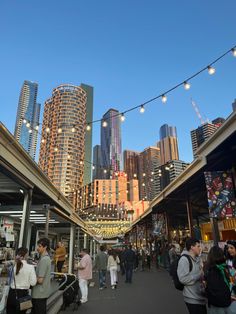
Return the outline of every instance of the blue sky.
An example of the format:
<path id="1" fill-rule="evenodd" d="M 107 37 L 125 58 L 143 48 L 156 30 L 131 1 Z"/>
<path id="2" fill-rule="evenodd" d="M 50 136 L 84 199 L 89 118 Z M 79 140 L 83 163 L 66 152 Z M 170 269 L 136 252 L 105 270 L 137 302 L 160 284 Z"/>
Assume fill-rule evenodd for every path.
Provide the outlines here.
<path id="1" fill-rule="evenodd" d="M 98 119 L 111 107 L 124 111 L 130 107 L 138 105 L 170 88 L 190 76 L 236 44 L 236 33 L 235 20 L 236 4 L 235 0 L 224 1 L 150 0 L 143 1 L 139 0 L 66 0 L 42 0 L 38 1 L 26 0 L 2 0 L 0 6 L 0 119 L 13 133 L 19 94 L 24 79 L 39 82 L 38 102 L 42 104 L 51 94 L 53 88 L 62 83 L 87 84 L 94 86 L 94 119 Z M 190 130 L 197 127 L 200 123 L 192 107 L 190 99 L 192 97 L 198 105 L 202 116 L 211 120 L 219 116 L 226 117 L 233 111 L 231 104 L 236 97 L 236 59 L 229 55 L 216 65 L 216 75 L 210 76 L 205 72 L 193 80 L 189 91 L 180 88 L 170 94 L 165 105 L 159 100 L 148 105 L 144 114 L 135 111 L 128 114 L 122 128 L 122 149 L 141 150 L 156 143 L 159 137 L 159 127 L 165 123 L 176 126 L 179 140 L 180 158 L 186 161 L 192 161 L 192 150 L 190 136 Z M 100 140 L 100 124 L 94 127 L 93 141 L 96 145 Z"/>

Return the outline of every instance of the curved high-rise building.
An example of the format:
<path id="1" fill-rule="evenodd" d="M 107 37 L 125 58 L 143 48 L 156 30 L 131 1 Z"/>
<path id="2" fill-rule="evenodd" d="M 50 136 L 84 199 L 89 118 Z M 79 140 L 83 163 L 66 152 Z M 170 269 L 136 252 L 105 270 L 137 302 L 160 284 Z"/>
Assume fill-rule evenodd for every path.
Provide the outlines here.
<path id="1" fill-rule="evenodd" d="M 73 198 L 73 192 L 79 189 L 83 185 L 84 171 L 85 140 L 86 124 L 86 110 L 87 94 L 81 87 L 68 84 L 64 84 L 57 87 L 53 90 L 52 97 L 45 102 L 40 151 L 39 164 L 42 169 L 48 176 L 58 189 L 59 188 L 71 201 Z"/>
<path id="2" fill-rule="evenodd" d="M 25 80 L 21 89 L 19 100 L 16 120 L 14 136 L 18 140 L 25 150 L 29 153 L 32 158 L 35 158 L 38 134 L 37 128 L 39 124 L 40 108 L 40 104 L 37 103 L 37 99 L 38 85 L 37 83 Z M 23 123 L 24 120 L 27 123 Z"/>

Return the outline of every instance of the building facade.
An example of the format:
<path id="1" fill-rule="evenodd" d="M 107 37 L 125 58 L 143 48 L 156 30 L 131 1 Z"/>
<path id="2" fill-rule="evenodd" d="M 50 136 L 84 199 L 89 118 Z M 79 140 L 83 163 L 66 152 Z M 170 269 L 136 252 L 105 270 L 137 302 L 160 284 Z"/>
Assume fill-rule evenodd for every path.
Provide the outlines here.
<path id="1" fill-rule="evenodd" d="M 125 150 L 123 153 L 124 171 L 127 175 L 128 180 L 130 180 L 136 178 L 138 179 L 139 171 L 138 169 L 139 153 L 134 151 L 129 150 Z"/>
<path id="2" fill-rule="evenodd" d="M 102 167 L 108 171 L 104 174 L 104 178 L 109 178 L 113 173 L 121 170 L 122 160 L 121 134 L 121 123 L 119 113 L 116 109 L 109 109 L 103 116 L 101 124 L 101 145 L 102 163 Z M 106 127 L 104 127 L 104 122 L 106 123 Z"/>
<path id="3" fill-rule="evenodd" d="M 208 122 L 191 131 L 191 136 L 192 146 L 194 158 L 197 158 L 196 151 L 200 145 L 204 143 L 218 128 L 221 125 L 210 123 Z"/>
<path id="4" fill-rule="evenodd" d="M 85 185 L 91 182 L 92 180 L 92 142 L 93 124 L 91 123 L 93 120 L 93 87 L 85 84 L 80 84 L 81 88 L 85 91 L 87 96 L 86 109 L 86 124 L 90 126 L 90 130 L 85 133 L 85 156 L 84 158 L 86 162 L 84 164 L 84 175 L 83 184 Z"/>
<path id="5" fill-rule="evenodd" d="M 68 84 L 64 84 L 55 88 L 52 93 L 52 97 L 45 102 L 42 131 L 39 161 L 39 165 L 44 172 L 51 180 L 54 184 L 69 200 L 73 201 L 73 193 L 83 185 L 84 175 L 85 138 L 86 118 L 86 108 L 87 96 L 85 91 L 81 87 Z"/>
<path id="6" fill-rule="evenodd" d="M 93 180 L 97 179 L 101 179 L 103 177 L 102 174 L 102 168 L 101 170 L 102 164 L 101 149 L 101 145 L 95 145 L 93 148 L 93 167 L 94 165 L 93 174 Z"/>
<path id="7" fill-rule="evenodd" d="M 232 107 L 233 111 L 236 111 L 236 98 L 232 104 Z"/>
<path id="8" fill-rule="evenodd" d="M 179 158 L 178 143 L 176 127 L 166 125 L 165 123 L 160 129 L 160 140 L 157 145 L 160 149 L 160 161 L 162 165 L 165 164 L 171 160 L 178 160 Z"/>
<path id="9" fill-rule="evenodd" d="M 157 169 L 160 164 L 160 148 L 156 147 L 149 147 L 139 154 L 139 194 L 140 200 L 150 201 L 157 195 L 158 191 L 158 184 L 157 186 L 158 174 Z"/>
<path id="10" fill-rule="evenodd" d="M 23 84 L 20 94 L 17 113 L 14 136 L 20 143 L 23 147 L 30 155 L 33 159 L 35 158 L 38 135 L 38 131 L 40 112 L 40 104 L 37 103 L 38 84 L 34 82 L 29 81 L 25 80 Z"/>

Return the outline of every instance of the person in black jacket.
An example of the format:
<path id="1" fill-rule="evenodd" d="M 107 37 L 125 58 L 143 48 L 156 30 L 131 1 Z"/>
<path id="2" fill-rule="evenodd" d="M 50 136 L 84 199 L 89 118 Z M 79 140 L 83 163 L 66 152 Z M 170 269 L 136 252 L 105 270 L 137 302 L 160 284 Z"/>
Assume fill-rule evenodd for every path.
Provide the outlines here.
<path id="1" fill-rule="evenodd" d="M 209 314 L 224 314 L 228 313 L 228 310 L 231 303 L 231 294 L 230 287 L 229 272 L 226 263 L 223 250 L 217 246 L 213 246 L 210 250 L 208 256 L 207 263 L 205 269 L 206 291 L 207 299 L 208 297 Z"/>
<path id="2" fill-rule="evenodd" d="M 124 256 L 125 267 L 126 275 L 126 283 L 130 283 L 132 282 L 132 278 L 133 270 L 135 263 L 135 253 L 132 249 L 132 245 L 129 245 L 129 248 L 125 251 Z"/>

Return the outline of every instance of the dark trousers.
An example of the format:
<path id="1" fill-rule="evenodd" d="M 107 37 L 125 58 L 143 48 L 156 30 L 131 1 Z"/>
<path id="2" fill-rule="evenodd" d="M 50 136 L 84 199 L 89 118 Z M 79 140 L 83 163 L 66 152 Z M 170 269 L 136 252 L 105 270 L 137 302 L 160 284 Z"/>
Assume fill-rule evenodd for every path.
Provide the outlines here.
<path id="1" fill-rule="evenodd" d="M 106 286 L 106 270 L 101 270 L 97 271 L 99 272 L 99 287 L 102 288 Z"/>
<path id="2" fill-rule="evenodd" d="M 58 261 L 57 264 L 57 271 L 60 272 L 62 271 L 62 266 L 63 268 L 64 261 Z"/>
<path id="3" fill-rule="evenodd" d="M 189 314 L 207 314 L 207 310 L 206 305 L 196 304 L 194 304 L 186 303 L 187 309 L 188 307 Z"/>
<path id="4" fill-rule="evenodd" d="M 16 291 L 17 293 L 17 298 L 21 298 L 27 295 L 28 295 L 28 290 L 18 289 L 12 289 L 10 288 L 8 296 L 7 301 L 6 313 L 9 314 L 22 314 L 26 313 L 26 310 L 22 311 L 19 310 L 19 306 L 17 301 L 16 298 Z"/>
<path id="5" fill-rule="evenodd" d="M 132 281 L 133 268 L 133 264 L 131 265 L 127 264 L 125 265 L 126 277 L 126 282 L 131 283 Z"/>
<path id="6" fill-rule="evenodd" d="M 41 299 L 32 299 L 33 307 L 31 313 L 32 314 L 46 314 L 47 312 L 47 299 L 45 298 Z"/>

